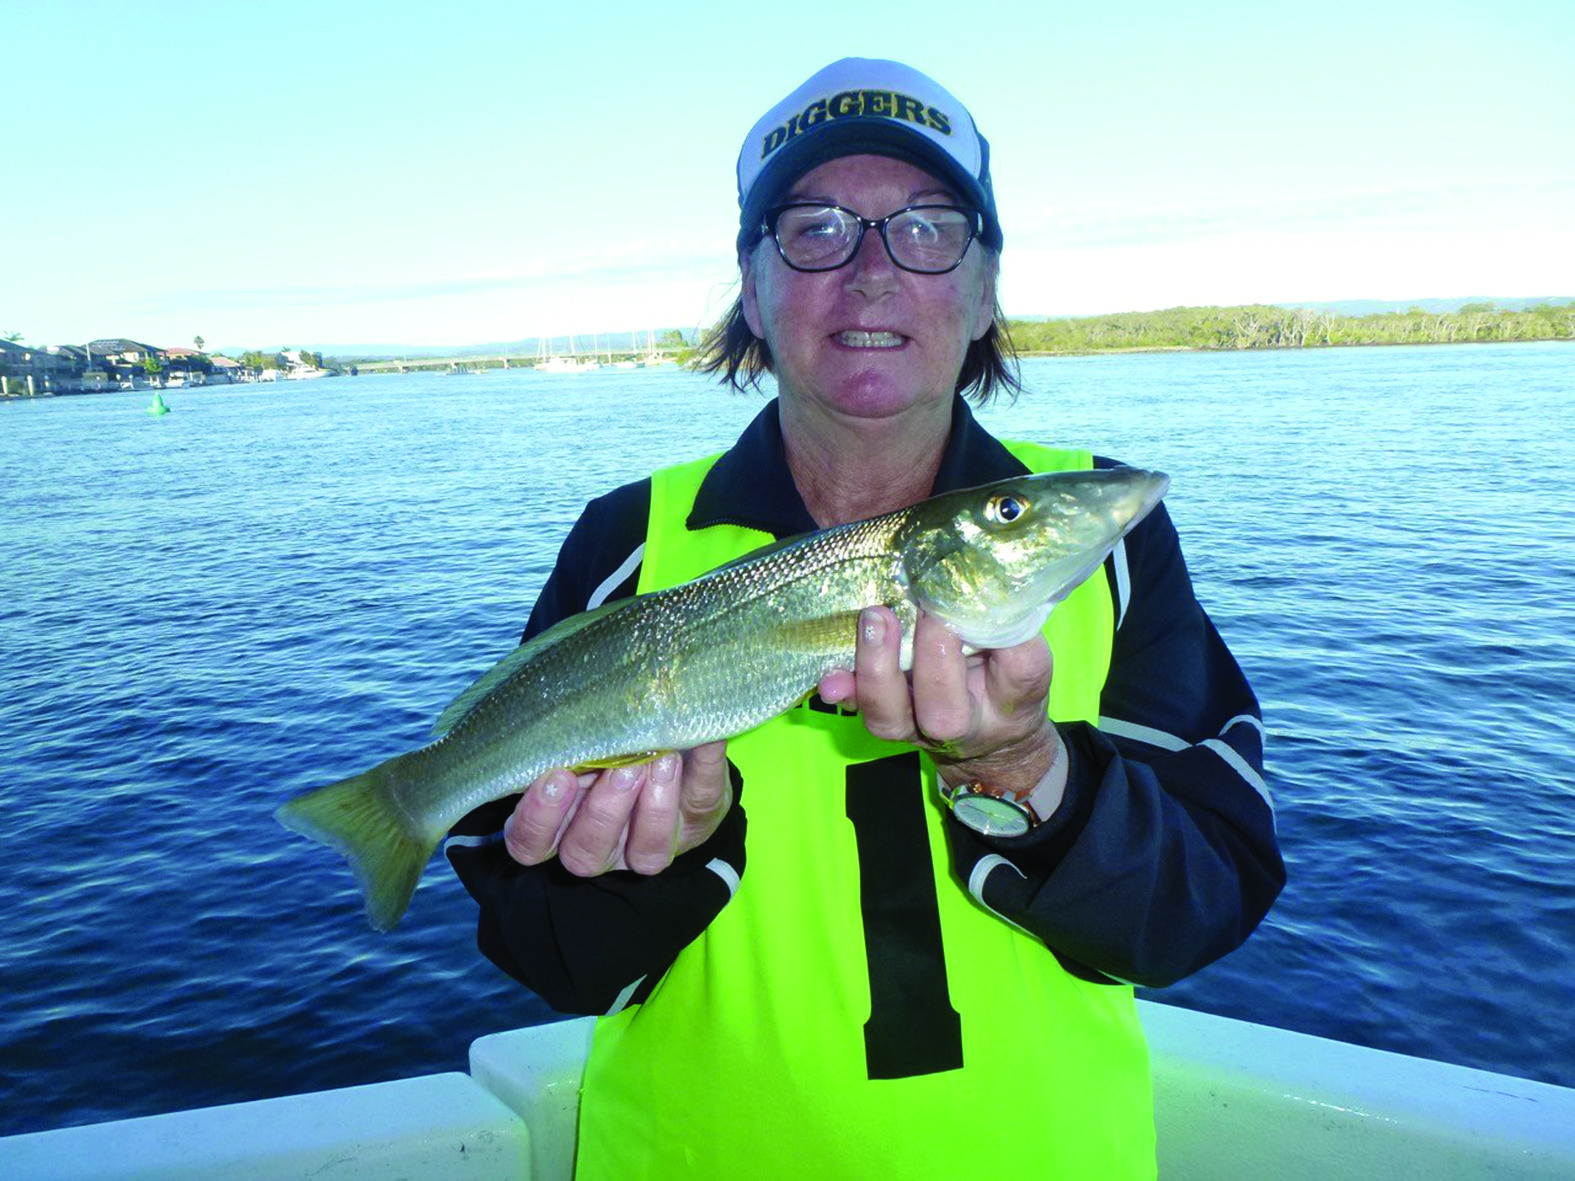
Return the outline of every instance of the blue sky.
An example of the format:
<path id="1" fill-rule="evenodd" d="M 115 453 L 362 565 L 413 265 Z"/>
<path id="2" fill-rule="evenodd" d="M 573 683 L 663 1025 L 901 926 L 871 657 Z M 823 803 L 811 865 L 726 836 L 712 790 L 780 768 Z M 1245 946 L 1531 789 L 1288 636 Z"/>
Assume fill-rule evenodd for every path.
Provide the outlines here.
<path id="1" fill-rule="evenodd" d="M 1087 314 L 1188 304 L 1575 294 L 1575 3 L 1544 0 L 1497 6 L 1461 2 L 1156 4 L 934 2 L 756 5 L 700 0 L 679 5 L 341 2 L 245 4 L 0 0 L 0 100 L 9 158 L 0 197 L 0 327 L 38 345 L 122 334 L 167 347 L 202 335 L 210 348 L 368 343 L 451 344 L 710 323 L 734 294 L 735 154 L 754 119 L 820 65 L 845 55 L 898 57 L 930 73 L 968 105 L 990 142 L 1005 239 L 1001 301 L 1010 315 Z"/>

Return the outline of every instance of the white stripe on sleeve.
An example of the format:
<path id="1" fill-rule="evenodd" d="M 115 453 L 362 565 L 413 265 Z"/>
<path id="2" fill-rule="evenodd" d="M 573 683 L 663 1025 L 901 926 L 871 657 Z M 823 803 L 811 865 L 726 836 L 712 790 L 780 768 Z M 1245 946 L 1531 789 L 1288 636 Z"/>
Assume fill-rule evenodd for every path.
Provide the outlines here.
<path id="1" fill-rule="evenodd" d="M 1264 742 L 1266 738 L 1265 730 L 1261 719 L 1251 714 L 1241 714 L 1229 720 L 1219 731 L 1222 736 L 1238 724 L 1244 723 L 1252 726 L 1258 731 L 1260 742 Z"/>
<path id="2" fill-rule="evenodd" d="M 611 1016 L 620 1012 L 628 1005 L 634 993 L 647 977 L 643 975 L 620 992 L 620 993 L 605 1015 Z"/>
<path id="3" fill-rule="evenodd" d="M 642 562 L 645 545 L 643 541 L 592 593 L 586 605 L 586 611 L 603 605 L 612 593 Z"/>
<path id="4" fill-rule="evenodd" d="M 1201 745 L 1215 752 L 1244 780 L 1259 794 L 1273 814 L 1275 809 L 1273 800 L 1267 784 L 1252 766 L 1233 748 L 1219 738 L 1205 740 Z"/>
<path id="5" fill-rule="evenodd" d="M 1131 596 L 1131 585 L 1124 540 L 1124 538 L 1118 540 L 1111 556 L 1115 572 L 1118 606 L 1115 628 L 1120 629 L 1129 605 Z"/>
<path id="6" fill-rule="evenodd" d="M 1098 724 L 1100 729 L 1110 734 L 1135 740 L 1170 751 L 1179 751 L 1187 749 L 1192 744 L 1174 735 L 1149 727 L 1108 717 L 1101 716 Z"/>
<path id="7" fill-rule="evenodd" d="M 983 893 L 986 881 L 992 872 L 998 868 L 1005 866 L 1020 877 L 1027 878 L 1022 870 L 1006 858 L 998 854 L 991 854 L 978 859 L 969 875 L 968 888 L 970 893 L 979 904 L 1004 922 L 1025 933 L 1030 933 L 1019 925 L 997 911 L 984 900 Z"/>
<path id="8" fill-rule="evenodd" d="M 728 887 L 730 898 L 737 892 L 740 884 L 740 877 L 736 870 L 727 862 L 719 858 L 713 858 L 705 867 L 719 876 Z"/>
<path id="9" fill-rule="evenodd" d="M 1109 734 L 1134 740 L 1172 752 L 1183 751 L 1194 745 L 1177 736 L 1151 727 L 1102 716 L 1099 720 L 1099 728 Z M 1239 753 L 1220 737 L 1205 740 L 1197 744 L 1214 752 L 1262 798 L 1273 814 L 1275 809 L 1272 795 L 1264 779 Z M 1231 718 L 1220 731 L 1221 737 L 1238 724 L 1251 724 L 1263 736 L 1262 720 L 1246 714 Z"/>
<path id="10" fill-rule="evenodd" d="M 505 838 L 501 830 L 495 833 L 480 835 L 457 835 L 449 837 L 443 844 L 443 850 L 446 855 L 450 849 L 457 846 L 462 847 L 477 848 L 500 842 Z"/>

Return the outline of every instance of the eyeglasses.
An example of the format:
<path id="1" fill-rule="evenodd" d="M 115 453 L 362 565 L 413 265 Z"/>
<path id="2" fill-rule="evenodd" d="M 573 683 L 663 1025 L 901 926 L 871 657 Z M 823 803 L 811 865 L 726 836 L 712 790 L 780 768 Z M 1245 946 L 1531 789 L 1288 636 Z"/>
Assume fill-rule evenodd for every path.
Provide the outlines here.
<path id="1" fill-rule="evenodd" d="M 856 255 L 868 230 L 878 230 L 889 257 L 897 267 L 913 273 L 946 274 L 960 265 L 972 241 L 983 227 L 980 213 L 952 205 L 912 205 L 880 219 L 869 219 L 835 204 L 803 202 L 774 207 L 766 212 L 761 232 L 771 235 L 785 264 L 801 272 L 824 272 L 846 266 Z"/>

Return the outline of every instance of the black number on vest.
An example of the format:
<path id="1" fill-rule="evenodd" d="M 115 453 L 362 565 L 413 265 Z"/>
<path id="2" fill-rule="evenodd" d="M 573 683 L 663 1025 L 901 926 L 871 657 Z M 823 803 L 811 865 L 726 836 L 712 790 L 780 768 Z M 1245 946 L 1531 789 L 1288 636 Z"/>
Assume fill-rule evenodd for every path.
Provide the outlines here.
<path id="1" fill-rule="evenodd" d="M 846 812 L 855 829 L 861 880 L 861 904 L 871 995 L 871 1016 L 864 1028 L 869 1079 L 902 1078 L 962 1068 L 963 1058 L 960 1015 L 951 1007 L 934 876 L 926 826 L 926 815 L 918 753 L 910 752 L 846 768 Z"/>

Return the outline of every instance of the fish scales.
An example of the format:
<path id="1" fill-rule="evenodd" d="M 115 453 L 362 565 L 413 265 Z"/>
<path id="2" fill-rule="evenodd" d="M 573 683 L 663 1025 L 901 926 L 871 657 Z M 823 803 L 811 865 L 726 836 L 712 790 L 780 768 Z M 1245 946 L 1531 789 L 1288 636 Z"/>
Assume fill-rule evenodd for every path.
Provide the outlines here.
<path id="1" fill-rule="evenodd" d="M 974 647 L 1005 647 L 1036 634 L 1051 606 L 1096 568 L 1120 537 L 1156 504 L 1168 482 L 1164 475 L 1130 468 L 1025 476 L 934 498 L 907 509 L 783 542 L 683 585 L 610 605 L 565 621 L 503 659 L 444 712 L 437 741 L 289 802 L 276 813 L 282 824 L 342 851 L 358 876 L 373 926 L 386 931 L 398 921 L 438 840 L 456 821 L 482 803 L 524 791 L 546 770 L 634 760 L 736 735 L 798 703 L 831 669 L 852 667 L 859 610 L 878 603 L 894 607 L 908 637 L 920 607 L 938 616 Z"/>

